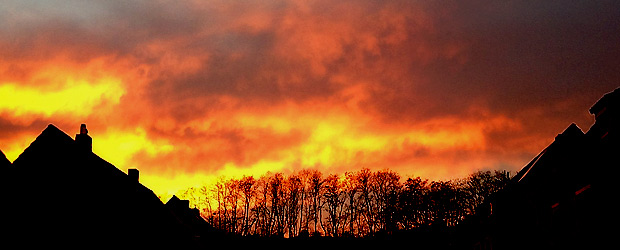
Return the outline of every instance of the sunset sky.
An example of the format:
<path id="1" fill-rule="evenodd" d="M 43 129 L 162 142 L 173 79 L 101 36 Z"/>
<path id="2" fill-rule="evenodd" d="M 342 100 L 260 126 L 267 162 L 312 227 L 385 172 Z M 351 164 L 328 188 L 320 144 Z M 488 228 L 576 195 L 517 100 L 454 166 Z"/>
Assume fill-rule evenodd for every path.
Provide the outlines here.
<path id="1" fill-rule="evenodd" d="M 160 195 L 172 195 L 178 190 L 209 182 L 218 177 L 260 176 L 267 171 L 289 173 L 308 168 L 336 174 L 368 168 L 374 171 L 389 168 L 404 177 L 415 176 L 436 180 L 459 178 L 478 170 L 519 170 L 573 122 L 586 132 L 595 119 L 586 111 L 604 94 L 620 86 L 620 1 L 397 1 L 309 1 L 151 1 L 65 1 L 4 0 L 0 5 L 0 148 L 12 162 L 51 123 L 73 137 L 85 122 L 93 139 L 93 151 L 120 169 L 139 168 L 141 182 Z"/>

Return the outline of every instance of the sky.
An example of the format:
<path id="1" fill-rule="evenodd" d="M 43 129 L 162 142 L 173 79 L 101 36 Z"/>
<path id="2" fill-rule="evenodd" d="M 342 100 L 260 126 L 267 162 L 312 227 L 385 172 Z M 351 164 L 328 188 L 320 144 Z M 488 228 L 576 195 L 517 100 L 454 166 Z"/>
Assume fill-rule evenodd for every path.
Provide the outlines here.
<path id="1" fill-rule="evenodd" d="M 141 182 L 163 197 L 222 177 L 261 176 L 268 171 L 289 174 L 305 169 L 316 169 L 325 174 L 341 174 L 347 171 L 391 169 L 405 178 L 418 176 L 432 180 L 458 179 L 480 170 L 518 171 L 573 122 L 586 132 L 595 120 L 587 111 L 602 95 L 620 86 L 620 1 L 484 1 L 401 1 L 397 0 L 287 1 L 157 1 L 4 0 L 0 6 L 0 148 L 12 162 L 51 123 L 73 137 L 85 122 L 93 139 L 93 151 L 120 169 L 139 168 Z"/>

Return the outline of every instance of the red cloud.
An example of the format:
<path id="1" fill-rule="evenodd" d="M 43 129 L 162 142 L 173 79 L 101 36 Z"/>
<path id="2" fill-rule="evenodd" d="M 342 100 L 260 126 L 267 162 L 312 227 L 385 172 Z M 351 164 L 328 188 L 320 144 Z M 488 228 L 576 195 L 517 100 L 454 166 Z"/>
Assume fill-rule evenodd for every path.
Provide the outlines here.
<path id="1" fill-rule="evenodd" d="M 199 176 L 294 170 L 298 168 L 320 168 L 325 171 L 342 172 L 367 167 L 373 169 L 391 168 L 402 173 L 432 178 L 453 178 L 481 168 L 505 168 L 517 170 L 572 121 L 586 128 L 592 121 L 586 111 L 601 94 L 615 88 L 620 80 L 618 45 L 620 41 L 618 7 L 585 1 L 572 9 L 544 2 L 528 5 L 518 2 L 500 5 L 492 1 L 425 3 L 410 1 L 281 1 L 246 3 L 181 1 L 171 5 L 150 1 L 87 3 L 72 9 L 35 5 L 29 6 L 10 1 L 0 13 L 0 87 L 33 88 L 40 99 L 55 93 L 71 93 L 83 85 L 97 90 L 101 79 L 116 79 L 119 89 L 107 91 L 84 91 L 90 93 L 60 100 L 58 106 L 41 104 L 43 112 L 26 111 L 18 118 L 16 108 L 0 101 L 0 146 L 9 158 L 18 156 L 20 146 L 27 144 L 50 122 L 69 132 L 79 124 L 87 122 L 96 146 L 98 138 L 108 146 L 101 156 L 116 159 L 119 169 L 138 167 L 159 177 L 192 175 Z M 84 80 L 84 84 L 70 84 L 70 79 Z"/>

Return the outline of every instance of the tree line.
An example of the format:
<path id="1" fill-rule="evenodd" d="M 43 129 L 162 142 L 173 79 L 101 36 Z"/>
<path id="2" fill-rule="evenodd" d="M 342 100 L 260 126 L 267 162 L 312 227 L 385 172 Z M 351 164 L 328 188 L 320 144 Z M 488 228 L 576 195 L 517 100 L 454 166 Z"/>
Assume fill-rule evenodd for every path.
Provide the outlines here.
<path id="1" fill-rule="evenodd" d="M 381 234 L 390 234 L 398 231 L 432 226 L 447 227 L 454 226 L 475 212 L 476 207 L 492 194 L 506 186 L 509 181 L 509 173 L 505 171 L 478 171 L 465 178 L 446 181 L 431 181 L 417 177 L 401 181 L 400 175 L 390 170 L 384 170 L 373 172 L 368 169 L 363 169 L 356 172 L 348 172 L 342 175 L 324 175 L 316 170 L 304 170 L 286 177 L 281 173 L 268 173 L 258 178 L 247 176 L 240 178 L 220 179 L 215 185 L 187 189 L 178 196 L 184 199 L 188 199 L 192 205 L 200 210 L 203 217 L 215 227 L 228 233 L 243 236 L 276 237 L 320 236 L 341 237 L 366 237 Z"/>

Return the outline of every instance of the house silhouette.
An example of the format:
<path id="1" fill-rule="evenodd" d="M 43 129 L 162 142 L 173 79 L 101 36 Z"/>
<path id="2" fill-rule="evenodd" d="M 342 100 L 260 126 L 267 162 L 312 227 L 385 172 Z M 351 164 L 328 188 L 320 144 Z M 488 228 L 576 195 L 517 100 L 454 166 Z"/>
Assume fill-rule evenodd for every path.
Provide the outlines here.
<path id="1" fill-rule="evenodd" d="M 92 140 L 84 123 L 75 139 L 50 124 L 12 164 L 0 158 L 2 206 L 0 213 L 1 226 L 3 230 L 1 238 L 4 244 L 14 243 L 21 247 L 48 245 L 52 246 L 97 247 L 103 246 L 174 247 L 195 244 L 198 237 L 209 231 L 209 225 L 205 222 L 199 225 L 195 221 L 202 219 L 198 216 L 193 217 L 191 224 L 182 220 L 187 216 L 174 214 L 181 208 L 171 209 L 162 203 L 154 193 L 139 182 L 139 170 L 131 169 L 125 173 L 92 152 Z"/>
<path id="2" fill-rule="evenodd" d="M 556 136 L 555 140 L 535 157 L 512 178 L 508 186 L 488 199 L 478 210 L 474 218 L 467 222 L 464 227 L 468 233 L 466 237 L 477 240 L 474 245 L 479 249 L 560 248 L 588 248 L 607 246 L 612 242 L 615 224 L 609 220 L 618 216 L 612 204 L 618 194 L 617 178 L 620 164 L 620 88 L 605 95 L 588 110 L 595 118 L 595 122 L 585 134 L 573 123 Z"/>

